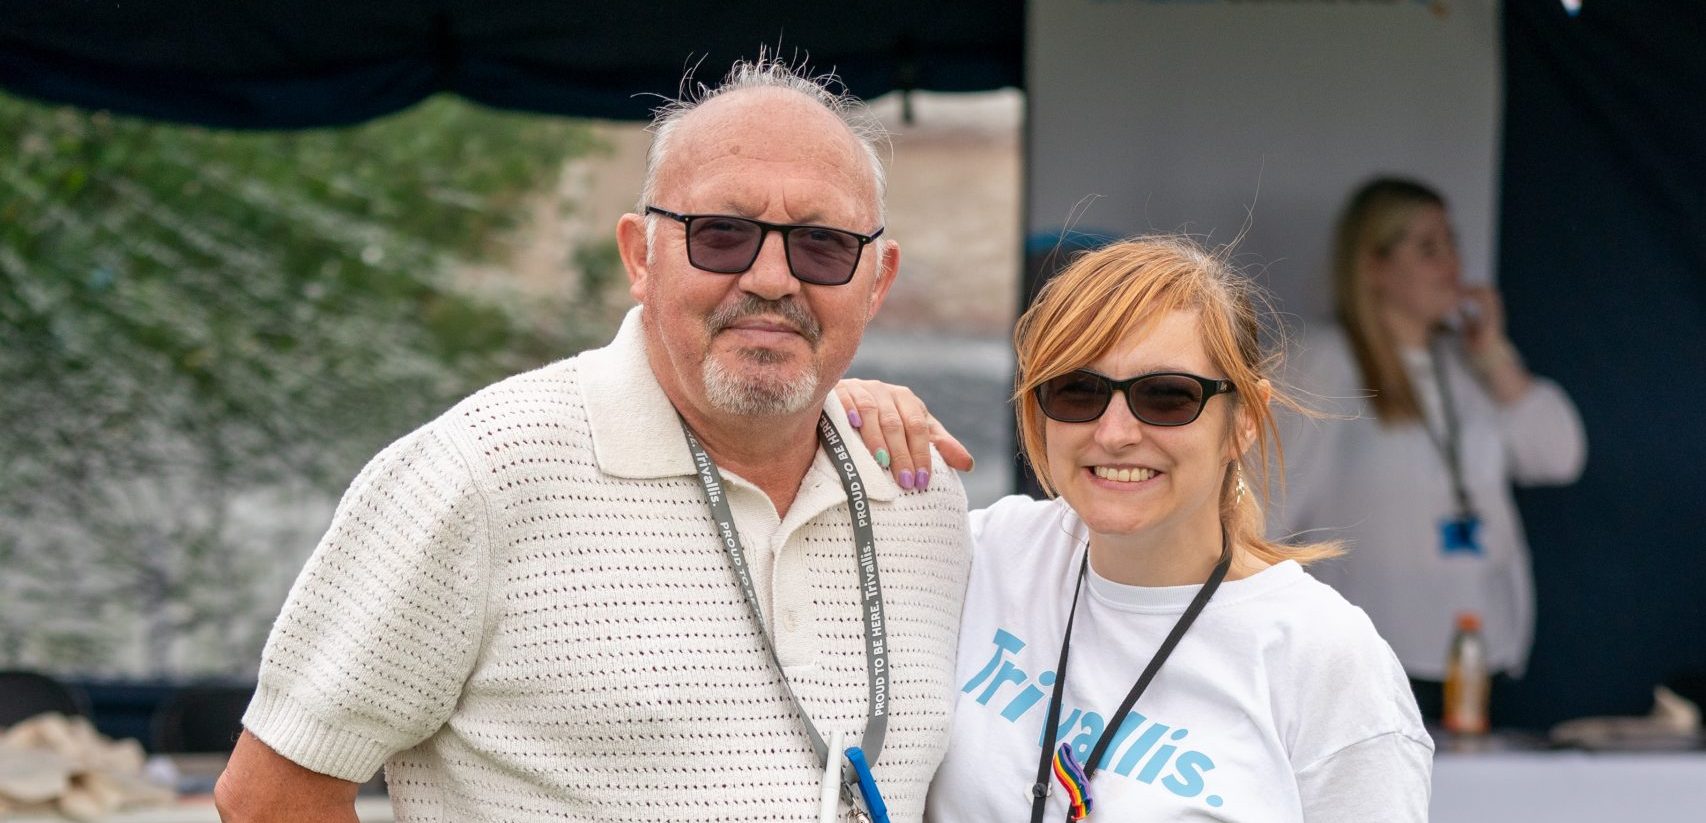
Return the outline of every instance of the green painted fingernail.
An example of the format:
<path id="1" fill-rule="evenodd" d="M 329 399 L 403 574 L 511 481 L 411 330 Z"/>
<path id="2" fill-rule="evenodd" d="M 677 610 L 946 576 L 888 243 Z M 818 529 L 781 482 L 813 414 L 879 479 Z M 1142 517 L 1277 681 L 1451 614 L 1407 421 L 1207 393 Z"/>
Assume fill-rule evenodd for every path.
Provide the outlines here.
<path id="1" fill-rule="evenodd" d="M 891 458 L 886 448 L 878 448 L 874 454 L 874 458 L 881 468 L 888 469 L 891 463 Z"/>

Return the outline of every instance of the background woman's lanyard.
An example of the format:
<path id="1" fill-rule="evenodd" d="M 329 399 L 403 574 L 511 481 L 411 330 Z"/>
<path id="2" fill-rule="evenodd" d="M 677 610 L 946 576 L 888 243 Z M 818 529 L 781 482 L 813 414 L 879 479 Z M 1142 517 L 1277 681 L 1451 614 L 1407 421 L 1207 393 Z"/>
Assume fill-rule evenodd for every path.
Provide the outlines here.
<path id="1" fill-rule="evenodd" d="M 889 667 L 885 633 L 885 614 L 874 547 L 870 505 L 859 475 L 843 439 L 826 414 L 819 418 L 818 436 L 839 472 L 847 499 L 855 542 L 865 634 L 869 696 L 867 724 L 859 745 L 866 760 L 875 763 L 886 736 Z M 683 431 L 723 545 L 730 558 L 758 630 L 789 697 L 800 716 L 819 763 L 827 768 L 831 758 L 843 757 L 841 752 L 831 752 L 790 684 L 764 621 L 742 544 L 715 463 L 683 420 Z M 851 800 L 859 780 L 852 767 L 843 761 L 842 772 L 843 793 Z"/>
<path id="2" fill-rule="evenodd" d="M 1123 718 L 1134 706 L 1185 633 L 1206 605 L 1228 573 L 1231 557 L 1224 530 L 1221 556 L 1208 578 L 1173 627 L 1097 740 L 1087 760 L 1082 764 L 1086 781 L 1093 777 L 1104 754 Z M 1079 596 L 1083 588 L 1089 561 L 1089 551 L 1087 546 L 1075 586 L 1074 596 L 1064 636 L 1053 689 L 1049 704 L 1044 733 L 1045 739 L 1052 741 L 1058 727 L 1062 705 L 1071 637 Z M 1051 767 L 1055 750 L 1054 742 L 1044 745 L 1032 791 L 1033 802 L 1031 822 L 1038 823 L 1043 820 L 1050 785 Z"/>
<path id="3" fill-rule="evenodd" d="M 1457 415 L 1444 366 L 1444 348 L 1437 343 L 1431 347 L 1430 357 L 1439 395 L 1444 429 L 1443 438 L 1424 422 L 1424 429 L 1446 464 L 1451 482 L 1459 520 L 1467 520 L 1475 516 L 1462 468 L 1461 442 Z"/>

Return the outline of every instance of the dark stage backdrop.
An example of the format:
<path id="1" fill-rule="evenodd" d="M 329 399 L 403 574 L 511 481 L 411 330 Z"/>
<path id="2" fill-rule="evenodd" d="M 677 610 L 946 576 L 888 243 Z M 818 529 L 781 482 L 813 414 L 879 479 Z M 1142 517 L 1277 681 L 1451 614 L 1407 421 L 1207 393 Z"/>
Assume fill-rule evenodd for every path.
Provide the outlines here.
<path id="1" fill-rule="evenodd" d="M 29 97 L 115 112 L 226 128 L 285 129 L 351 124 L 398 111 L 436 93 L 449 92 L 489 106 L 586 117 L 643 120 L 662 94 L 675 94 L 684 69 L 703 61 L 701 80 L 716 81 L 734 57 L 752 57 L 763 44 L 785 58 L 810 56 L 814 68 L 836 70 L 852 91 L 867 99 L 895 90 L 978 91 L 1018 84 L 1023 0 L 870 0 L 854 3 L 813 0 L 720 0 L 713 2 L 594 3 L 577 0 L 295 0 L 279 3 L 184 0 L 121 2 L 82 0 L 0 0 L 0 87 Z"/>
<path id="2" fill-rule="evenodd" d="M 1505 11 L 1506 101 L 1499 268 L 1513 338 L 1536 372 L 1554 377 L 1572 394 L 1586 422 L 1590 456 L 1583 479 L 1572 487 L 1524 492 L 1519 498 L 1533 550 L 1538 600 L 1537 636 L 1529 674 L 1498 707 L 1499 721 L 1537 726 L 1584 714 L 1647 712 L 1654 683 L 1687 670 L 1706 671 L 1706 395 L 1706 47 L 1706 3 L 1640 3 L 1586 0 L 1578 17 L 1569 18 L 1556 0 L 1508 0 Z"/>

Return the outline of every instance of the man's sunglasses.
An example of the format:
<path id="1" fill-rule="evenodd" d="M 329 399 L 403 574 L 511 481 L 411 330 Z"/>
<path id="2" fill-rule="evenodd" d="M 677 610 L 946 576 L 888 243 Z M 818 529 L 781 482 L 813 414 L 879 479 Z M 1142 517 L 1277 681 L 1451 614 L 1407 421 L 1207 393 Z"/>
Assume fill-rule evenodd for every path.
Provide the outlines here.
<path id="1" fill-rule="evenodd" d="M 1206 378 L 1182 372 L 1159 372 L 1140 375 L 1124 380 L 1115 380 L 1094 372 L 1080 369 L 1046 381 L 1034 389 L 1042 413 L 1058 422 L 1077 423 L 1094 421 L 1104 413 L 1115 392 L 1123 393 L 1132 416 L 1145 423 L 1156 426 L 1183 426 L 1197 419 L 1212 396 L 1236 391 L 1231 380 Z"/>
<path id="2" fill-rule="evenodd" d="M 647 205 L 646 213 L 665 217 L 684 224 L 688 259 L 694 267 L 714 273 L 737 274 L 749 270 L 759 254 L 765 236 L 772 231 L 782 234 L 788 264 L 792 275 L 803 282 L 819 285 L 841 285 L 851 281 L 864 248 L 882 234 L 883 227 L 868 235 L 841 229 L 816 225 L 776 224 L 736 216 L 677 213 Z"/>

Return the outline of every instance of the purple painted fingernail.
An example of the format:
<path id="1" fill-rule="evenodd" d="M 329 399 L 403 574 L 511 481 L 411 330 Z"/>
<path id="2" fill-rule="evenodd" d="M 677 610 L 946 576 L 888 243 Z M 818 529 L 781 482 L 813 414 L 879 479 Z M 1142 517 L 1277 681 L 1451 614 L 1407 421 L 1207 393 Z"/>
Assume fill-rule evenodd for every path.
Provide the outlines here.
<path id="1" fill-rule="evenodd" d="M 915 484 L 917 489 L 921 490 L 925 489 L 928 485 L 930 477 L 930 471 L 927 469 L 921 469 L 917 471 Z"/>
<path id="2" fill-rule="evenodd" d="M 862 427 L 862 419 L 857 409 L 849 409 L 847 413 L 849 423 L 853 428 L 858 428 Z"/>
<path id="3" fill-rule="evenodd" d="M 910 490 L 914 488 L 914 475 L 912 470 L 902 470 L 900 473 L 900 485 L 903 489 Z"/>

